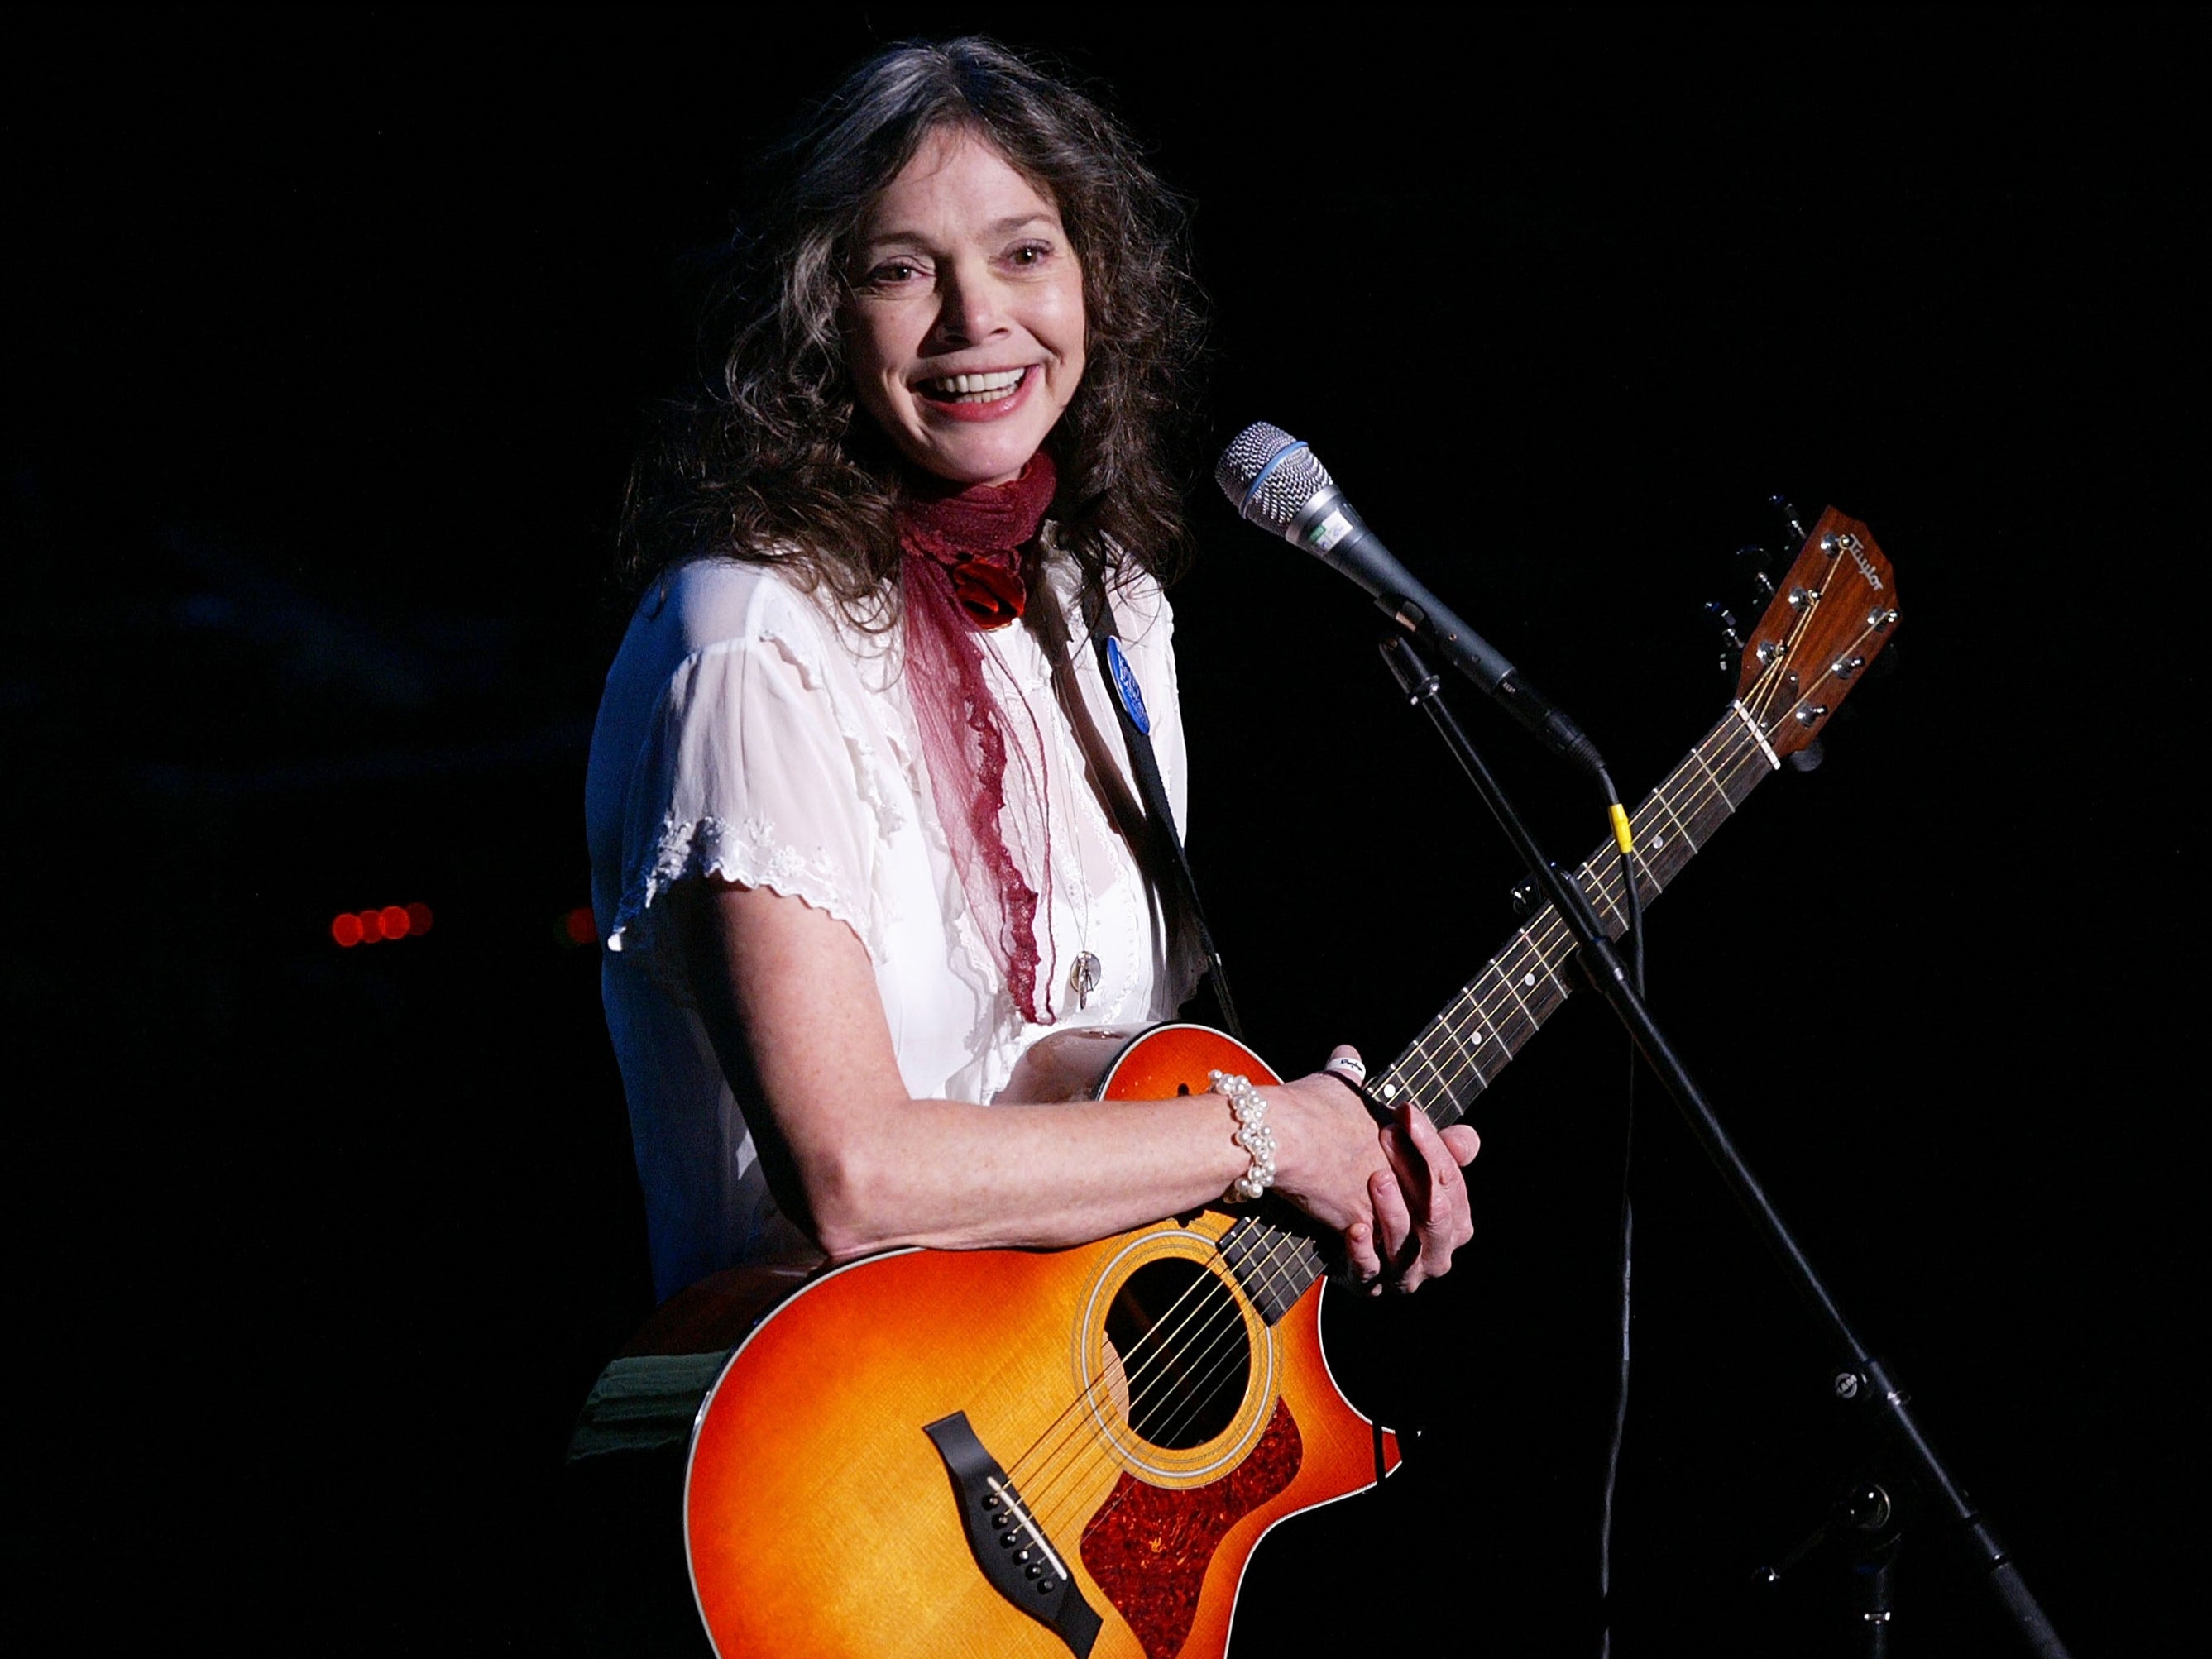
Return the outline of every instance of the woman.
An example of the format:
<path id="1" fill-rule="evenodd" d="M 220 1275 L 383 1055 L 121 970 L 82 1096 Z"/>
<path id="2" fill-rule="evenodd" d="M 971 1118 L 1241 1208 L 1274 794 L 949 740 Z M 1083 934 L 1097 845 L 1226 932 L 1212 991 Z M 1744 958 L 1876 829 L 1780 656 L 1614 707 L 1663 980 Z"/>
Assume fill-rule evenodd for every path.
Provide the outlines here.
<path id="1" fill-rule="evenodd" d="M 630 516 L 632 568 L 645 592 L 605 687 L 587 789 L 595 910 L 608 933 L 604 997 L 629 1097 L 662 1297 L 730 1264 L 842 1261 L 902 1243 L 946 1248 L 1071 1245 L 1269 1186 L 1340 1235 L 1354 1276 L 1408 1290 L 1443 1270 L 1471 1231 L 1462 1165 L 1477 1142 L 1410 1110 L 1379 1130 L 1351 1087 L 1358 1058 L 1340 1048 L 1330 1075 L 1153 1103 L 1020 1103 L 1007 1088 L 1024 1049 L 1055 1027 L 1170 1018 L 1194 983 L 1194 955 L 1133 851 L 1128 759 L 1088 641 L 1112 625 L 1141 690 L 1178 819 L 1185 769 L 1162 572 L 1184 538 L 1160 451 L 1194 331 L 1171 201 L 1098 108 L 992 43 L 899 47 L 854 73 L 784 146 L 766 228 L 745 246 L 722 387 L 682 416 L 641 469 Z"/>

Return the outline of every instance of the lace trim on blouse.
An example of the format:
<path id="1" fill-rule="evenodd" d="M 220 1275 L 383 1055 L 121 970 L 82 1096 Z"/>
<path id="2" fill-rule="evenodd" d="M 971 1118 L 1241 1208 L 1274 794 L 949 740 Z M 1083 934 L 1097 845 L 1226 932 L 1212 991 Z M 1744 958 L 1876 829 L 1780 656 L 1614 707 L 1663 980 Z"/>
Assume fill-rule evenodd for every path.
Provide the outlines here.
<path id="1" fill-rule="evenodd" d="M 658 954 L 651 908 L 661 895 L 683 880 L 708 876 L 747 887 L 765 886 L 830 915 L 851 928 L 876 963 L 882 961 L 885 921 L 868 896 L 848 891 L 848 882 L 827 856 L 810 857 L 783 840 L 769 817 L 754 814 L 736 823 L 711 813 L 688 819 L 670 812 L 625 876 L 619 908 L 605 941 L 609 951 Z M 830 685 L 821 666 L 818 641 L 786 630 L 763 629 L 753 641 L 720 641 L 687 657 L 660 694 L 652 718 L 665 725 L 672 697 L 711 659 L 769 643 L 781 651 L 796 669 L 805 689 L 823 697 L 850 756 L 858 796 L 886 836 L 902 829 L 905 820 L 879 775 L 879 759 L 854 713 Z M 675 989 L 682 978 L 674 975 L 666 983 Z"/>

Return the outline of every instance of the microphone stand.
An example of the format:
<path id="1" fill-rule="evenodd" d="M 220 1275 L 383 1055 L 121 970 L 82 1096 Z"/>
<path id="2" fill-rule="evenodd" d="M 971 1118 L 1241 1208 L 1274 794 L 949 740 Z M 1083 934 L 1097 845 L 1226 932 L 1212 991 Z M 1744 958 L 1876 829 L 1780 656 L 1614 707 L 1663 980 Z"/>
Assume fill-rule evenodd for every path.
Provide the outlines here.
<path id="1" fill-rule="evenodd" d="M 1862 1415 L 1875 1435 L 1900 1462 L 1939 1515 L 1948 1521 L 2037 1659 L 2069 1659 L 2067 1650 L 1996 1534 L 1940 1459 L 1913 1413 L 1904 1386 L 1858 1338 L 1724 1128 L 1705 1096 L 1637 994 L 1619 956 L 1577 884 L 1563 880 L 1539 847 L 1440 695 L 1440 682 L 1403 633 L 1391 629 L 1380 641 L 1381 653 L 1411 702 L 1425 712 L 1541 891 L 1574 933 L 1586 974 L 1675 1102 L 1683 1117 L 1823 1329 L 1837 1358 L 1829 1382 L 1834 1395 Z M 1881 1620 L 1870 1622 L 1869 1637 L 1881 1651 L 1887 1624 L 1887 1573 L 1880 1588 Z"/>

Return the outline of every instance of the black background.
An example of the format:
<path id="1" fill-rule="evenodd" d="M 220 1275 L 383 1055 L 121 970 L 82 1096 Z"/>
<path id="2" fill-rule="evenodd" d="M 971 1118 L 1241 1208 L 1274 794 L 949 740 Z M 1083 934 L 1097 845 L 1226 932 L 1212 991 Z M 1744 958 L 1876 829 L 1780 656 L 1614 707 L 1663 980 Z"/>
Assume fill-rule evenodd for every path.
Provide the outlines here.
<path id="1" fill-rule="evenodd" d="M 1105 89 L 1194 208 L 1200 273 L 1214 300 L 1214 441 L 1263 416 L 1307 437 L 1396 551 L 1583 721 L 1639 795 L 1717 716 L 1725 696 L 1701 601 L 1741 602 L 1731 550 L 1778 536 L 1767 493 L 1864 518 L 1898 567 L 1899 666 L 1838 715 L 1821 771 L 1771 781 L 1653 915 L 1651 1000 L 1856 1323 L 1913 1387 L 1927 1425 L 2008 1537 L 2077 1654 L 2184 1650 L 2183 1585 L 2203 1556 L 2185 1328 L 2200 1310 L 2193 1058 L 2202 427 L 2200 23 L 2183 12 L 1388 13 L 1249 17 L 822 8 L 781 21 L 721 10 L 17 11 L 7 27 L 7 807 L 20 902 L 9 966 L 17 1364 L 12 1553 L 79 1649 L 200 1632 L 237 1650 L 559 1653 L 566 1639 L 550 1510 L 561 1444 L 584 1387 L 649 1304 L 640 1210 L 590 951 L 564 943 L 561 917 L 586 899 L 580 790 L 588 720 L 623 614 L 604 574 L 639 411 L 688 371 L 692 307 L 750 152 L 843 66 L 892 40 L 979 27 L 1060 52 Z M 1284 1528 L 1255 1559 L 1236 1654 L 1400 1650 L 1590 1653 L 1627 1055 L 1601 1009 L 1578 998 L 1479 1109 L 1478 1237 L 1449 1280 L 1401 1309 L 1332 1316 L 1331 1349 L 1356 1400 L 1424 1436 L 1386 1491 Z M 1263 1053 L 1302 1069 L 1344 1037 L 1387 1056 L 1505 937 L 1512 861 L 1376 662 L 1356 594 L 1234 519 L 1194 480 L 1205 562 L 1177 592 L 1196 858 Z M 1818 1653 L 1850 1631 L 1847 1562 L 1824 1553 L 1769 1590 L 1753 1574 L 1814 1525 L 1855 1466 L 1820 1345 L 1666 1103 L 1637 1091 L 1637 1369 L 1616 1525 L 1617 1653 Z M 2014 1650 L 1938 1534 L 1919 1531 L 1900 1567 L 1900 1655 Z M 1571 784 L 1466 696 L 1460 706 L 1558 854 L 1581 856 L 1601 829 Z M 341 952 L 325 930 L 342 908 L 428 902 L 429 937 Z"/>

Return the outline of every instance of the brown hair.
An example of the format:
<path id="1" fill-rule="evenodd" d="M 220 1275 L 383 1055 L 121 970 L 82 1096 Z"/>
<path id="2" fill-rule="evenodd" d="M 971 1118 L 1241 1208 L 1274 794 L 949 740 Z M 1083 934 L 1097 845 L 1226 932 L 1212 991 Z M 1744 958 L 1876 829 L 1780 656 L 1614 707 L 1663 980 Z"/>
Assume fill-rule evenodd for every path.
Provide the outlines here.
<path id="1" fill-rule="evenodd" d="M 641 450 L 624 504 L 620 570 L 637 587 L 675 561 L 702 553 L 781 565 L 807 587 L 826 587 L 856 619 L 886 616 L 881 601 L 896 593 L 899 556 L 893 514 L 902 476 L 896 452 L 854 398 L 840 324 L 848 245 L 866 208 L 939 128 L 973 130 L 1054 201 L 1082 270 L 1087 331 L 1085 369 L 1075 396 L 1047 440 L 1060 479 L 1051 515 L 1091 585 L 1123 562 L 1170 577 L 1189 548 L 1174 464 L 1196 400 L 1188 389 L 1203 327 L 1185 249 L 1185 213 L 1116 122 L 1091 99 L 994 41 L 969 38 L 896 47 L 863 64 L 805 116 L 766 159 L 760 216 L 732 246 L 732 267 L 708 325 L 708 349 L 721 357 L 720 383 L 665 409 Z"/>

